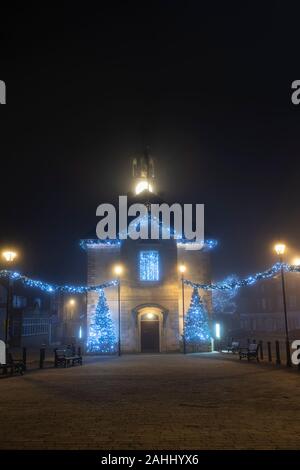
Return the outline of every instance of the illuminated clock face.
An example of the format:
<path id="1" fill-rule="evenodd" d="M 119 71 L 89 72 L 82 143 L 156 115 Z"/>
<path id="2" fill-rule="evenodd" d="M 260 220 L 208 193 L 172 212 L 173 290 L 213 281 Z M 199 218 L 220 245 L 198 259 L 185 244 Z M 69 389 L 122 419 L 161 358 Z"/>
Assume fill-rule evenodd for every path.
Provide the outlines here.
<path id="1" fill-rule="evenodd" d="M 141 193 L 143 191 L 147 189 L 148 190 L 151 192 L 153 192 L 151 184 L 146 181 L 141 181 L 136 185 L 135 192 L 137 195 Z"/>

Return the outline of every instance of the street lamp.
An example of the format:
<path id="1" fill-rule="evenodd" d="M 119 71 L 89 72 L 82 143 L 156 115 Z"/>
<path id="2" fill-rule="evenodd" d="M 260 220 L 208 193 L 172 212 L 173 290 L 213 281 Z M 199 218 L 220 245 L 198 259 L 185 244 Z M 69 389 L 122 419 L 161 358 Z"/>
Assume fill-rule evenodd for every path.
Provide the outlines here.
<path id="1" fill-rule="evenodd" d="M 75 329 L 76 321 L 74 317 L 75 317 L 75 311 L 76 301 L 74 298 L 70 298 L 67 303 L 66 319 L 66 323 L 65 328 L 66 328 L 66 332 L 69 332 L 69 336 L 72 338 L 76 337 Z M 68 323 L 69 320 L 69 325 Z"/>
<path id="2" fill-rule="evenodd" d="M 6 311 L 5 332 L 5 344 L 7 345 L 8 341 L 9 331 L 10 306 L 12 297 L 12 293 L 11 291 L 12 289 L 10 277 L 8 277 L 7 292 Z M 13 263 L 17 256 L 17 252 L 12 250 L 3 250 L 1 254 L 4 259 L 6 264 L 10 265 Z"/>
<path id="3" fill-rule="evenodd" d="M 186 354 L 186 349 L 185 330 L 185 310 L 184 291 L 184 274 L 186 271 L 186 267 L 183 263 L 179 265 L 179 272 L 181 273 L 181 277 L 182 297 L 182 308 L 183 328 L 183 336 L 182 334 L 183 340 L 183 353 Z"/>
<path id="4" fill-rule="evenodd" d="M 15 251 L 9 250 L 4 250 L 2 253 L 2 257 L 4 258 L 7 263 L 12 263 L 15 259 L 17 257 L 17 253 Z"/>
<path id="5" fill-rule="evenodd" d="M 284 254 L 286 250 L 286 245 L 282 243 L 277 243 L 274 248 L 278 256 L 282 257 Z"/>
<path id="6" fill-rule="evenodd" d="M 291 367 L 290 345 L 289 338 L 288 325 L 287 312 L 286 297 L 285 280 L 283 264 L 283 256 L 286 250 L 286 245 L 283 243 L 279 243 L 275 245 L 274 249 L 277 254 L 279 258 L 281 275 L 282 292 L 283 298 L 284 316 L 285 320 L 285 324 L 286 346 L 286 351 L 287 359 L 286 357 L 287 363 L 287 367 Z"/>
<path id="7" fill-rule="evenodd" d="M 118 355 L 121 356 L 121 294 L 120 290 L 121 286 L 121 282 L 120 277 L 123 271 L 123 267 L 121 265 L 117 265 L 114 267 L 114 271 L 117 276 L 118 282 Z"/>

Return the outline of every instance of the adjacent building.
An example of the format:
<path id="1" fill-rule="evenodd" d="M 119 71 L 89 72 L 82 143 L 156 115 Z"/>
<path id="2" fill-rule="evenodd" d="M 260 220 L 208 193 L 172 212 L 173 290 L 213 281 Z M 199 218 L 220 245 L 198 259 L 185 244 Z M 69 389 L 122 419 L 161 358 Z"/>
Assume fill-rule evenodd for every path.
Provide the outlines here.
<path id="1" fill-rule="evenodd" d="M 236 314 L 240 329 L 246 335 L 250 335 L 254 337 L 261 336 L 262 338 L 271 337 L 278 339 L 284 338 L 285 330 L 282 288 L 280 273 L 272 278 L 267 280 L 262 280 L 251 286 L 241 288 L 237 296 L 236 302 L 237 306 Z M 287 302 L 288 326 L 290 334 L 290 339 L 299 339 L 300 329 L 300 273 L 291 273 L 285 273 L 286 294 Z"/>

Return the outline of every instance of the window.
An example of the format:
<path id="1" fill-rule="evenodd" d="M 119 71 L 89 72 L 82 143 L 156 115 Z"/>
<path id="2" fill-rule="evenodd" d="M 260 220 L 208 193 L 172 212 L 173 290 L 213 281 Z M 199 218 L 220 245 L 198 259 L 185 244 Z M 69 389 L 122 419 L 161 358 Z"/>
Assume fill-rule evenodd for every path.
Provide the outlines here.
<path id="1" fill-rule="evenodd" d="M 34 309 L 41 309 L 41 307 L 42 301 L 41 303 L 41 298 L 35 298 L 33 303 L 34 307 Z"/>
<path id="2" fill-rule="evenodd" d="M 158 251 L 141 251 L 139 259 L 140 275 L 140 281 L 159 281 L 159 255 Z"/>
<path id="3" fill-rule="evenodd" d="M 30 336 L 44 334 L 48 334 L 49 330 L 49 320 L 45 319 L 25 319 L 24 321 L 23 319 L 22 332 L 22 336 Z"/>
<path id="4" fill-rule="evenodd" d="M 27 298 L 23 296 L 15 295 L 13 295 L 13 299 L 12 303 L 14 308 L 23 308 L 27 306 Z"/>

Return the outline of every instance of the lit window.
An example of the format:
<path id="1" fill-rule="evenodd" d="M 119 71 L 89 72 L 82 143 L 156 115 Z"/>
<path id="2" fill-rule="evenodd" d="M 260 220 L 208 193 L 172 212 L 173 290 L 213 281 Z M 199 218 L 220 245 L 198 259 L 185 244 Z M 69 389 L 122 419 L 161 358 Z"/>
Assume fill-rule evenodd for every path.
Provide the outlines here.
<path id="1" fill-rule="evenodd" d="M 140 251 L 140 280 L 143 281 L 159 281 L 159 255 L 158 251 Z"/>
<path id="2" fill-rule="evenodd" d="M 217 339 L 220 339 L 221 335 L 221 330 L 220 325 L 221 324 L 217 323 L 215 325 L 215 335 Z"/>

